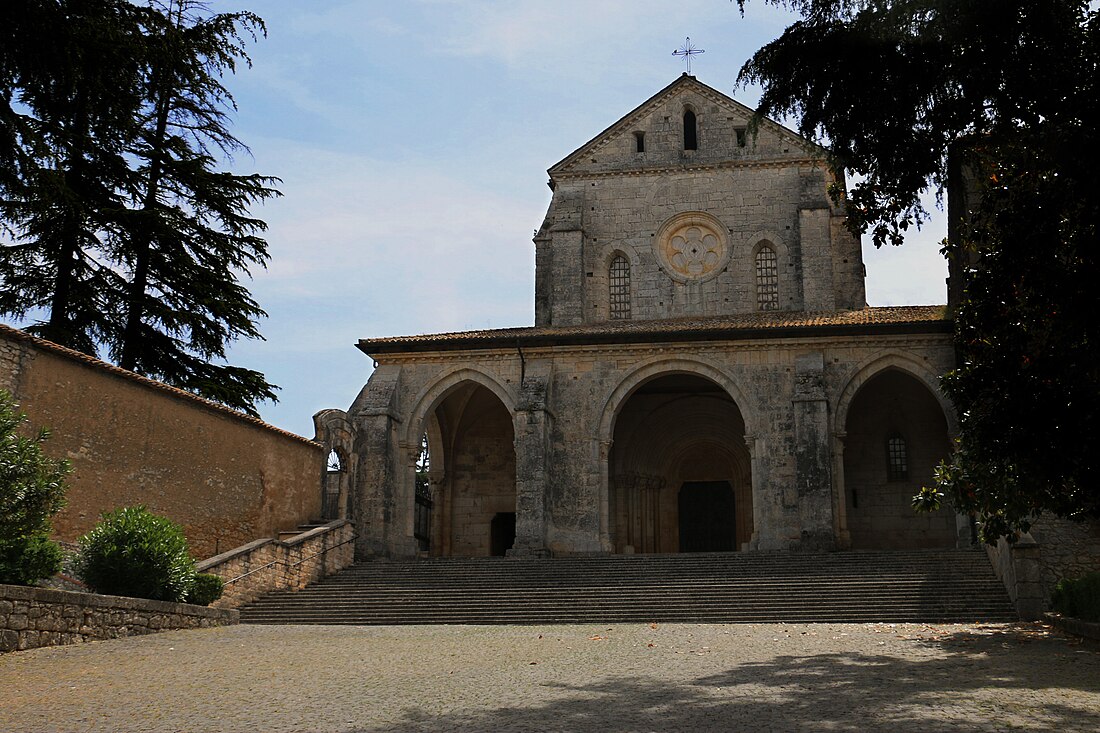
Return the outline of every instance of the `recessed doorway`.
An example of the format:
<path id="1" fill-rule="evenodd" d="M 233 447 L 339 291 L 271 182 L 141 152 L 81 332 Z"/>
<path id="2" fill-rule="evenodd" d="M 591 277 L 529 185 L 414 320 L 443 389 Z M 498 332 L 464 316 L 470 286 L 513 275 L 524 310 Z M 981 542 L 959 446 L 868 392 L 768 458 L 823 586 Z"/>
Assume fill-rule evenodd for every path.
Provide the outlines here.
<path id="1" fill-rule="evenodd" d="M 679 551 L 684 553 L 693 552 L 729 552 L 735 550 L 735 499 L 732 485 L 726 481 L 683 482 L 678 495 L 679 533 Z"/>

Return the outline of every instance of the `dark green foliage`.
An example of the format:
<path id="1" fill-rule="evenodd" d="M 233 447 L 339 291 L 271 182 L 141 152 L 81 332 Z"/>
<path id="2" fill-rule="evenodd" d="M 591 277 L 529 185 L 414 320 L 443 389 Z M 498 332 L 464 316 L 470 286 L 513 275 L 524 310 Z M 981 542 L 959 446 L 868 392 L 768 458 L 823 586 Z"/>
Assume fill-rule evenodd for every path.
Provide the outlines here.
<path id="1" fill-rule="evenodd" d="M 99 593 L 178 602 L 185 600 L 196 575 L 195 565 L 181 527 L 167 518 L 153 514 L 143 506 L 123 508 L 104 514 L 98 524 L 79 540 L 80 552 L 76 567 L 78 577 Z"/>
<path id="2" fill-rule="evenodd" d="M 248 206 L 279 194 L 271 186 L 277 179 L 258 175 L 238 175 L 219 170 L 217 154 L 226 157 L 248 149 L 227 130 L 228 112 L 235 108 L 232 97 L 221 81 L 222 73 L 234 71 L 239 60 L 248 63 L 243 35 L 253 39 L 265 30 L 262 19 L 248 12 L 207 16 L 199 3 L 178 0 L 167 4 L 153 2 L 146 29 L 148 67 L 142 81 L 143 106 L 131 150 L 137 176 L 131 207 L 123 212 L 113 239 L 115 255 L 127 272 L 125 303 L 119 322 L 121 333 L 110 349 L 121 367 L 154 377 L 254 414 L 255 400 L 276 398 L 272 388 L 258 372 L 212 363 L 225 357 L 225 344 L 240 337 L 261 338 L 255 321 L 264 314 L 237 276 L 267 262 L 266 242 L 258 235 L 267 227 L 262 220 L 248 216 Z"/>
<path id="3" fill-rule="evenodd" d="M 958 449 L 938 473 L 938 486 L 959 512 L 976 514 L 984 541 L 1016 537 L 1043 511 L 1070 518 L 1100 517 L 1100 347 L 1094 316 L 1100 259 L 1097 241 L 1100 199 L 1092 193 L 1100 163 L 1100 11 L 1084 0 L 900 0 L 769 0 L 803 15 L 778 39 L 757 52 L 741 71 L 740 81 L 762 84 L 761 115 L 798 115 L 800 131 L 829 145 L 833 170 L 860 178 L 843 203 L 854 232 L 870 232 L 876 245 L 901 243 L 905 232 L 926 217 L 918 197 L 928 189 L 941 194 L 958 169 L 967 176 L 966 206 L 951 212 L 957 235 L 944 250 L 966 288 L 955 311 L 958 366 L 943 382 L 961 418 Z M 935 506 L 935 487 L 916 497 L 916 505 Z"/>
<path id="4" fill-rule="evenodd" d="M 132 112 L 139 103 L 140 11 L 124 0 L 86 0 L 82 2 L 29 1 L 3 4 L 0 21 L 10 43 L 0 44 L 0 117 L 9 133 L 0 139 L 7 147 L 0 156 L 12 163 L 0 176 L 0 222 L 13 234 L 14 242 L 0 250 L 0 313 L 16 316 L 45 313 L 45 319 L 27 328 L 34 334 L 94 355 L 96 342 L 109 338 L 113 328 L 109 314 L 116 277 L 105 264 L 104 233 L 115 213 L 122 209 L 131 176 L 125 155 Z"/>
<path id="5" fill-rule="evenodd" d="M 47 533 L 36 533 L 11 540 L 0 539 L 0 583 L 19 585 L 32 585 L 39 580 L 53 576 L 62 569 L 63 551 L 57 543 L 50 540 Z"/>
<path id="6" fill-rule="evenodd" d="M 0 583 L 31 584 L 42 578 L 51 576 L 61 568 L 61 549 L 49 540 L 50 518 L 65 505 L 66 479 L 70 469 L 66 461 L 46 458 L 41 449 L 50 434 L 42 429 L 31 438 L 21 434 L 20 430 L 26 419 L 7 392 L 0 390 Z"/>
<path id="7" fill-rule="evenodd" d="M 265 32 L 262 20 L 249 12 L 212 14 L 194 0 L 148 0 L 143 7 L 125 0 L 27 0 L 0 6 L 0 230 L 13 240 L 0 248 L 0 314 L 43 320 L 29 325 L 29 332 L 90 354 L 103 351 L 121 366 L 255 415 L 256 402 L 275 398 L 274 389 L 259 372 L 224 364 L 226 345 L 238 338 L 261 338 L 255 321 L 265 315 L 239 280 L 267 260 L 264 222 L 248 215 L 248 206 L 277 195 L 272 177 L 229 173 L 221 163 L 246 147 L 227 130 L 234 103 L 221 78 L 248 60 L 244 45 Z"/>
<path id="8" fill-rule="evenodd" d="M 1100 622 L 1100 573 L 1089 573 L 1077 579 L 1062 579 L 1056 586 L 1052 594 L 1052 609 L 1063 615 L 1087 621 Z"/>
<path id="9" fill-rule="evenodd" d="M 200 573 L 195 576 L 187 595 L 187 603 L 206 606 L 222 597 L 224 586 L 222 578 L 214 574 Z"/>

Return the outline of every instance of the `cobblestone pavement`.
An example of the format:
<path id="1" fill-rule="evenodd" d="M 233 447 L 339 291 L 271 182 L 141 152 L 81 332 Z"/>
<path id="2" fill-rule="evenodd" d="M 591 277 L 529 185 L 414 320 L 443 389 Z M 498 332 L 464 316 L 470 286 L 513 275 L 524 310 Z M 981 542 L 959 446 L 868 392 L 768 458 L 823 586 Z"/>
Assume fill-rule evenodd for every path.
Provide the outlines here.
<path id="1" fill-rule="evenodd" d="M 243 626 L 186 631 L 0 655 L 0 730 L 7 732 L 82 731 L 546 731 L 922 731 L 1100 731 L 1100 651 L 1041 626 L 881 624 L 753 625 L 638 625 L 353 627 Z"/>

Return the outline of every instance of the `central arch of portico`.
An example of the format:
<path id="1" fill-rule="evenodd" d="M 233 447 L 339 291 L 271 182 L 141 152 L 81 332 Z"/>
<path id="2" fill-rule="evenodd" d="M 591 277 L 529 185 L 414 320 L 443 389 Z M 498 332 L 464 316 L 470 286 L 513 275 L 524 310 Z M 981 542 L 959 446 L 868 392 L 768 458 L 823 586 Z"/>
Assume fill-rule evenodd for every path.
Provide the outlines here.
<path id="1" fill-rule="evenodd" d="M 663 360 L 644 365 L 623 380 L 608 400 L 601 423 L 601 531 L 605 549 L 619 553 L 654 553 L 737 550 L 750 541 L 754 529 L 751 457 L 745 440 L 751 418 L 741 410 L 746 401 L 732 381 L 717 366 L 701 361 Z"/>

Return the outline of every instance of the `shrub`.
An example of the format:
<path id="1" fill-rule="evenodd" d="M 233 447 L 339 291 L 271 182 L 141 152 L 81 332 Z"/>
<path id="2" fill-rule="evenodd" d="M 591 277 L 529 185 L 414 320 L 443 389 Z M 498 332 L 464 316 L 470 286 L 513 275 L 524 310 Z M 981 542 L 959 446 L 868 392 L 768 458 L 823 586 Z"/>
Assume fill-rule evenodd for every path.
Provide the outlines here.
<path id="1" fill-rule="evenodd" d="M 80 556 L 75 569 L 81 580 L 100 593 L 178 602 L 185 600 L 196 573 L 194 561 L 189 553 L 187 542 L 179 525 L 166 518 L 151 513 L 143 506 L 123 508 L 104 514 L 98 524 L 80 539 Z"/>
<path id="2" fill-rule="evenodd" d="M 1052 595 L 1052 608 L 1063 615 L 1087 621 L 1100 621 L 1100 572 L 1093 572 L 1076 579 L 1062 579 L 1056 586 Z"/>
<path id="3" fill-rule="evenodd" d="M 61 569 L 63 558 L 62 548 L 55 542 L 51 541 L 46 533 L 37 533 L 12 540 L 0 540 L 0 583 L 23 585 L 31 585 L 41 579 L 51 577 Z"/>
<path id="4" fill-rule="evenodd" d="M 48 539 L 51 529 L 50 518 L 64 506 L 66 487 L 65 478 L 71 469 L 66 461 L 50 459 L 43 455 L 42 446 L 50 434 L 44 429 L 30 437 L 20 433 L 26 419 L 8 392 L 0 390 L 0 582 L 29 585 L 60 570 L 62 554 L 60 547 Z"/>
<path id="5" fill-rule="evenodd" d="M 187 602 L 198 605 L 206 606 L 220 598 L 223 594 L 224 582 L 220 576 L 214 574 L 200 573 L 195 576 L 187 595 Z"/>

